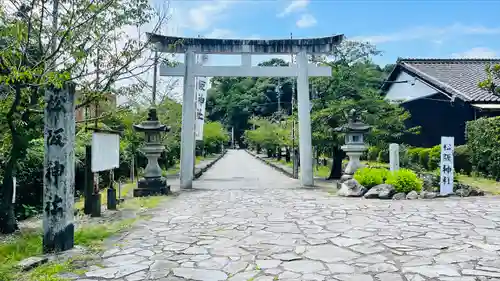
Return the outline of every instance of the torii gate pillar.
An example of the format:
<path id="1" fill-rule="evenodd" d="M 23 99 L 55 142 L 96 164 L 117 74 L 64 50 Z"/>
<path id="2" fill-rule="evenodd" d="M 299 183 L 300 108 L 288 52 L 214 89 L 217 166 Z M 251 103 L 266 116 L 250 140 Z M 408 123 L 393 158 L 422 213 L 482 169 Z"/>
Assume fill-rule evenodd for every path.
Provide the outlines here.
<path id="1" fill-rule="evenodd" d="M 195 117 L 195 95 L 195 82 L 194 67 L 196 64 L 196 56 L 194 52 L 189 49 L 185 54 L 185 66 L 182 112 L 181 137 L 181 156 L 180 185 L 182 189 L 188 189 L 192 188 L 192 182 L 194 177 L 195 163 L 195 126 L 196 122 Z"/>
<path id="2" fill-rule="evenodd" d="M 312 141 L 311 130 L 310 107 L 309 87 L 308 64 L 307 54 L 303 51 L 298 53 L 297 58 L 298 67 L 297 84 L 297 98 L 298 108 L 299 130 L 299 145 L 300 167 L 300 178 L 302 186 L 313 186 L 314 182 L 313 166 Z"/>
<path id="3" fill-rule="evenodd" d="M 181 167 L 180 180 L 182 189 L 192 189 L 194 159 L 195 125 L 195 76 L 212 77 L 217 76 L 240 77 L 297 77 L 299 129 L 300 175 L 301 185 L 306 186 L 313 186 L 313 169 L 309 90 L 309 76 L 331 76 L 331 67 L 318 67 L 308 63 L 307 54 L 330 54 L 343 39 L 343 35 L 308 39 L 262 40 L 244 40 L 222 39 L 188 38 L 165 36 L 148 33 L 150 41 L 156 44 L 159 51 L 171 53 L 185 53 L 185 63 L 172 67 L 161 65 L 160 70 L 160 76 L 184 76 L 184 84 L 182 119 L 181 146 Z M 294 65 L 286 67 L 252 67 L 250 63 L 252 54 L 262 55 L 277 54 L 297 54 L 298 66 Z M 197 65 L 195 61 L 195 54 L 242 54 L 242 66 L 207 66 Z"/>

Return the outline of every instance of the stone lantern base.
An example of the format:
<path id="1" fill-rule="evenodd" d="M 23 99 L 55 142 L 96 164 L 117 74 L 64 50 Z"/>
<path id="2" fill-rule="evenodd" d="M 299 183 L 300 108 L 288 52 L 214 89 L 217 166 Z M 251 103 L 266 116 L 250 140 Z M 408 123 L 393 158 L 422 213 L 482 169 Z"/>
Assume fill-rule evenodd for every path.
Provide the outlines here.
<path id="1" fill-rule="evenodd" d="M 367 150 L 366 146 L 362 145 L 345 145 L 340 148 L 347 153 L 348 158 L 349 156 L 349 161 L 345 169 L 341 178 L 341 182 L 343 182 L 347 180 L 352 179 L 354 174 L 359 168 L 363 167 L 363 166 L 360 161 L 360 157 L 362 156 L 363 152 Z"/>
<path id="2" fill-rule="evenodd" d="M 167 183 L 166 178 L 162 177 L 157 177 L 153 178 L 144 178 L 139 180 L 137 188 L 133 190 L 133 197 L 141 197 L 161 195 L 166 195 L 170 194 L 170 187 Z"/>

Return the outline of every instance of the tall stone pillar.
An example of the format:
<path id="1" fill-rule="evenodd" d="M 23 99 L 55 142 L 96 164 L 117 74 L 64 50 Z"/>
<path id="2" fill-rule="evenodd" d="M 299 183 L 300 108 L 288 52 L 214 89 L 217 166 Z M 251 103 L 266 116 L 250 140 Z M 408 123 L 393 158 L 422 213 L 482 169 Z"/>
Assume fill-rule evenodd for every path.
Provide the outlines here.
<path id="1" fill-rule="evenodd" d="M 390 168 L 390 171 L 395 171 L 399 170 L 400 166 L 399 151 L 399 145 L 395 143 L 391 143 L 389 147 Z"/>
<path id="2" fill-rule="evenodd" d="M 180 183 L 180 187 L 183 189 L 191 189 L 194 176 L 194 163 L 195 155 L 194 156 L 195 135 L 195 76 L 193 71 L 196 63 L 196 58 L 193 51 L 189 51 L 185 53 L 185 70 L 182 109 L 181 149 L 181 160 Z"/>
<path id="3" fill-rule="evenodd" d="M 44 131 L 44 147 L 45 151 L 44 164 L 43 205 L 43 252 L 63 251 L 73 248 L 74 244 L 74 232 L 73 215 L 74 199 L 75 177 L 75 157 L 74 153 L 75 133 L 75 109 L 74 98 L 75 88 L 74 84 L 67 84 L 61 89 L 57 89 L 53 87 L 46 90 L 45 94 Z"/>
<path id="4" fill-rule="evenodd" d="M 310 111 L 309 88 L 308 65 L 308 60 L 306 52 L 300 52 L 297 56 L 298 67 L 297 88 L 298 95 L 297 100 L 298 104 L 299 138 L 300 175 L 301 184 L 304 186 L 313 186 L 313 167 L 311 126 Z"/>

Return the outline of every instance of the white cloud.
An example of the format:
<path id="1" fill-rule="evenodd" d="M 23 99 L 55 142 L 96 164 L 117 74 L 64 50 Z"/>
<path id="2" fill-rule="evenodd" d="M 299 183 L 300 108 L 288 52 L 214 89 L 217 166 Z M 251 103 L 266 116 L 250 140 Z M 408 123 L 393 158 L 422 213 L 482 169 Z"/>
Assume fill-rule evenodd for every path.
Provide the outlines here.
<path id="1" fill-rule="evenodd" d="M 302 28 L 306 28 L 311 27 L 317 24 L 317 20 L 316 19 L 313 15 L 309 14 L 303 14 L 300 19 L 296 22 L 297 27 Z"/>
<path id="2" fill-rule="evenodd" d="M 293 12 L 299 11 L 304 9 L 308 6 L 309 2 L 309 0 L 292 0 L 290 4 L 280 13 L 276 16 L 281 17 L 283 17 Z"/>
<path id="3" fill-rule="evenodd" d="M 198 31 L 202 31 L 207 29 L 211 27 L 230 6 L 234 2 L 219 0 L 214 1 L 200 2 L 200 4 L 188 10 L 189 25 L 188 27 L 194 30 Z"/>
<path id="4" fill-rule="evenodd" d="M 458 23 L 452 25 L 440 27 L 430 26 L 422 26 L 407 28 L 407 29 L 392 33 L 364 36 L 357 36 L 350 38 L 352 40 L 369 42 L 375 44 L 403 41 L 419 40 L 423 39 L 430 40 L 442 40 L 442 37 L 446 36 L 469 35 L 489 35 L 500 34 L 500 27 L 469 26 Z"/>
<path id="5" fill-rule="evenodd" d="M 495 58 L 497 57 L 497 53 L 493 50 L 489 48 L 485 47 L 476 47 L 460 53 L 454 53 L 453 52 L 452 57 L 459 58 Z"/>

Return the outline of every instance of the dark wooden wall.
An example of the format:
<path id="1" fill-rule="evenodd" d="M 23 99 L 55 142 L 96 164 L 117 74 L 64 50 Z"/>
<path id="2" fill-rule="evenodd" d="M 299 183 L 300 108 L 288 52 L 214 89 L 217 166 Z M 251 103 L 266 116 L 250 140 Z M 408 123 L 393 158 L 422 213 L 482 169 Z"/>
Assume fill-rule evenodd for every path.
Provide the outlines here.
<path id="1" fill-rule="evenodd" d="M 410 112 L 411 116 L 407 122 L 407 127 L 421 126 L 420 134 L 416 135 L 404 135 L 403 142 L 410 145 L 418 147 L 431 147 L 441 143 L 441 136 L 451 136 L 455 137 L 455 145 L 460 145 L 465 144 L 465 130 L 466 122 L 475 119 L 474 108 L 468 104 L 457 98 L 454 102 L 450 102 L 448 98 L 440 93 L 436 95 L 402 104 L 402 106 Z M 477 114 L 477 118 L 481 117 Z"/>

